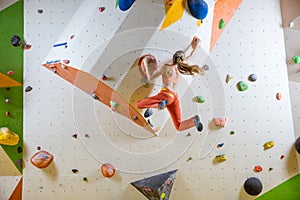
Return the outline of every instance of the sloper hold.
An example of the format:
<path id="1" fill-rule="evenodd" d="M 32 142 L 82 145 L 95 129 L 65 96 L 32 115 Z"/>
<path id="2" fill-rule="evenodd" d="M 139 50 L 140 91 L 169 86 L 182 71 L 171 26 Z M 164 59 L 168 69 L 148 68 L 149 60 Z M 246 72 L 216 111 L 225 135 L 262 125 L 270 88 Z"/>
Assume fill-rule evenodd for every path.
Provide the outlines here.
<path id="1" fill-rule="evenodd" d="M 33 155 L 30 160 L 32 164 L 36 167 L 41 169 L 44 168 L 48 167 L 50 165 L 54 158 L 55 157 L 46 151 L 42 150 L 43 151 L 40 151 Z"/>
<path id="2" fill-rule="evenodd" d="M 203 20 L 207 15 L 208 11 L 208 7 L 207 3 L 203 0 L 187 0 L 188 4 L 188 7 L 191 13 L 191 15 L 197 19 Z"/>
<path id="3" fill-rule="evenodd" d="M 118 0 L 119 9 L 122 11 L 127 11 L 133 4 L 135 0 Z"/>
<path id="4" fill-rule="evenodd" d="M 142 194 L 150 200 L 158 200 L 162 199 L 164 200 L 168 200 L 170 195 L 171 191 L 176 175 L 177 170 L 173 170 L 168 172 L 150 177 L 140 180 L 131 183 L 135 188 L 139 190 Z"/>
<path id="5" fill-rule="evenodd" d="M 1 127 L 0 130 L 0 144 L 2 145 L 6 145 L 13 146 L 17 144 L 18 144 L 19 140 L 19 136 L 15 133 L 10 130 L 6 127 Z"/>

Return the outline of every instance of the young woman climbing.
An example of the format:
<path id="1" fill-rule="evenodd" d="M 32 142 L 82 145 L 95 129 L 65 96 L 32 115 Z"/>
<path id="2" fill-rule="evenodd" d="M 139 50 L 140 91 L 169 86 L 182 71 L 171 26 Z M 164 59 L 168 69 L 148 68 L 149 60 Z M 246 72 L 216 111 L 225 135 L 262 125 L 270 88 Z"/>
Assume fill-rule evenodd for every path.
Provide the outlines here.
<path id="1" fill-rule="evenodd" d="M 167 63 L 153 71 L 153 63 L 157 63 L 154 57 L 150 55 L 141 57 L 142 59 L 140 63 L 145 71 L 148 81 L 150 81 L 161 76 L 162 78 L 162 86 L 161 90 L 157 95 L 153 96 L 140 100 L 136 104 L 137 108 L 142 109 L 147 108 L 144 114 L 145 118 L 149 117 L 153 114 L 152 108 L 159 109 L 163 109 L 166 107 L 171 116 L 173 123 L 175 127 L 178 131 L 182 131 L 190 128 L 195 126 L 199 132 L 203 130 L 203 126 L 198 115 L 186 120 L 182 120 L 180 104 L 179 97 L 175 91 L 176 85 L 180 79 L 180 74 L 193 76 L 197 74 L 204 75 L 204 69 L 196 65 L 191 65 L 187 64 L 187 60 L 193 55 L 195 51 L 200 45 L 200 40 L 196 37 L 194 37 L 190 45 L 192 48 L 190 55 L 186 58 L 184 51 L 176 51 L 173 57 L 172 63 Z"/>

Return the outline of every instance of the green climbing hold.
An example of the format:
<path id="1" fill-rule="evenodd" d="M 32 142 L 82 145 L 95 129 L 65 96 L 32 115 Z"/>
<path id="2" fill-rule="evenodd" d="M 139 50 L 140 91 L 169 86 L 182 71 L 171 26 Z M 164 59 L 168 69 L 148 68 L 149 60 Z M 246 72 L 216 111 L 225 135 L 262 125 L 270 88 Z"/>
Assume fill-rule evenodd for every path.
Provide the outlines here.
<path id="1" fill-rule="evenodd" d="M 226 25 L 225 21 L 223 20 L 225 19 L 221 19 L 219 23 L 219 29 L 223 29 Z"/>
<path id="2" fill-rule="evenodd" d="M 88 178 L 87 177 L 83 177 L 83 181 L 88 182 Z"/>
<path id="3" fill-rule="evenodd" d="M 245 82 L 241 81 L 239 82 L 238 82 L 237 86 L 239 91 L 244 91 L 248 89 L 248 86 Z"/>
<path id="4" fill-rule="evenodd" d="M 294 55 L 293 60 L 296 64 L 299 64 L 300 62 L 300 56 L 295 56 Z"/>
<path id="5" fill-rule="evenodd" d="M 205 101 L 205 97 L 201 96 L 196 96 L 195 99 L 196 102 L 199 103 L 204 103 Z"/>

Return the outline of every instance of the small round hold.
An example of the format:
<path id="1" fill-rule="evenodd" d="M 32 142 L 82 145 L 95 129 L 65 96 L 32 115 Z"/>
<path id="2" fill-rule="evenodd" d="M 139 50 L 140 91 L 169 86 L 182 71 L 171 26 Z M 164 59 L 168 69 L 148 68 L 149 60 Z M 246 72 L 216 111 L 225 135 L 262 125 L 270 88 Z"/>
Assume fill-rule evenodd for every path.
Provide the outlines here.
<path id="1" fill-rule="evenodd" d="M 22 41 L 20 37 L 15 35 L 13 36 L 12 36 L 11 40 L 11 44 L 15 47 L 17 47 L 21 45 L 22 43 Z"/>
<path id="2" fill-rule="evenodd" d="M 277 93 L 276 96 L 276 98 L 278 101 L 281 100 L 282 96 L 281 93 Z"/>
<path id="3" fill-rule="evenodd" d="M 43 10 L 42 9 L 38 9 L 37 12 L 37 13 L 42 14 L 43 12 Z"/>
<path id="4" fill-rule="evenodd" d="M 39 146 L 38 145 L 37 150 L 41 150 L 41 147 Z"/>
<path id="5" fill-rule="evenodd" d="M 11 103 L 11 99 L 10 98 L 6 98 L 5 101 L 8 105 L 9 104 Z"/>
<path id="6" fill-rule="evenodd" d="M 17 151 L 19 154 L 23 152 L 23 151 L 22 147 L 18 147 L 17 150 Z"/>
<path id="7" fill-rule="evenodd" d="M 25 92 L 30 92 L 33 88 L 30 86 L 28 86 L 25 88 Z"/>
<path id="8" fill-rule="evenodd" d="M 248 78 L 249 81 L 255 82 L 257 80 L 257 76 L 254 74 L 250 74 Z"/>
<path id="9" fill-rule="evenodd" d="M 298 152 L 299 155 L 300 153 L 300 138 L 299 136 L 295 143 L 295 147 L 297 152 Z"/>
<path id="10" fill-rule="evenodd" d="M 101 167 L 101 171 L 103 176 L 108 178 L 112 177 L 115 173 L 115 169 L 111 164 L 105 163 L 107 164 L 103 164 Z"/>
<path id="11" fill-rule="evenodd" d="M 199 103 L 204 103 L 205 101 L 205 97 L 201 96 L 196 96 L 195 99 L 196 102 Z"/>
<path id="12" fill-rule="evenodd" d="M 134 121 L 138 120 L 138 117 L 137 116 L 133 116 L 133 120 L 136 120 Z"/>
<path id="13" fill-rule="evenodd" d="M 19 167 L 22 168 L 23 166 L 23 160 L 22 159 L 18 159 L 16 162 Z"/>
<path id="14" fill-rule="evenodd" d="M 98 10 L 99 12 L 103 12 L 105 9 L 105 7 L 99 7 Z"/>
<path id="15" fill-rule="evenodd" d="M 8 110 L 5 114 L 6 116 L 10 116 L 10 112 Z"/>
<path id="16" fill-rule="evenodd" d="M 209 66 L 205 64 L 203 67 L 204 70 L 207 71 L 209 70 Z"/>
<path id="17" fill-rule="evenodd" d="M 13 75 L 15 73 L 13 72 L 15 71 L 11 70 L 7 72 L 7 75 Z"/>
<path id="18" fill-rule="evenodd" d="M 83 181 L 88 182 L 88 178 L 86 176 L 85 178 L 84 176 Z"/>
<path id="19" fill-rule="evenodd" d="M 250 178 L 249 178 L 245 181 L 244 186 L 245 191 L 250 195 L 254 195 L 253 196 L 260 194 L 263 188 L 261 181 L 258 178 L 252 177 Z"/>
<path id="20" fill-rule="evenodd" d="M 71 61 L 66 59 L 64 60 L 63 61 L 64 64 L 69 64 L 70 62 Z"/>

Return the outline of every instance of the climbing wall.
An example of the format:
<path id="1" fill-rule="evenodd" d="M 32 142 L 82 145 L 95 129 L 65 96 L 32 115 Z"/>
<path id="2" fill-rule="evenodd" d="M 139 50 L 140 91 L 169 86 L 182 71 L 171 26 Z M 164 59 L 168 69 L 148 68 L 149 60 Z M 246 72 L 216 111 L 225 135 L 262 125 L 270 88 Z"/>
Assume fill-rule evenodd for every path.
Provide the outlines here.
<path id="1" fill-rule="evenodd" d="M 292 108 L 295 133 L 295 138 L 300 137 L 300 114 L 299 116 L 300 110 L 299 103 L 300 97 L 299 93 L 300 87 L 300 75 L 299 77 L 300 64 L 295 63 L 293 59 L 294 56 L 300 56 L 300 48 L 296 41 L 300 41 L 300 25 L 299 27 L 300 19 L 300 2 L 295 0 L 287 2 L 281 1 L 282 22 L 284 33 L 286 53 L 286 58 L 288 74 L 290 91 Z M 298 162 L 300 165 L 300 158 L 298 155 Z"/>
<path id="2" fill-rule="evenodd" d="M 214 1 L 208 1 L 210 12 L 201 25 L 184 8 L 182 18 L 165 28 L 161 29 L 165 16 L 165 8 L 161 0 L 148 1 L 144 0 L 137 1 L 128 11 L 124 12 L 115 7 L 115 2 L 107 0 L 103 1 L 61 1 L 57 0 L 49 1 L 28 0 L 24 3 L 25 25 L 24 38 L 33 47 L 24 53 L 24 85 L 33 87 L 32 91 L 24 94 L 24 144 L 23 199 L 35 199 L 38 194 L 40 199 L 66 198 L 71 199 L 140 199 L 145 198 L 129 183 L 178 168 L 170 199 L 199 199 L 199 196 L 214 199 L 254 199 L 243 191 L 243 183 L 249 177 L 254 176 L 262 180 L 264 193 L 298 173 L 296 154 L 292 146 L 295 139 L 293 125 L 285 55 L 283 30 L 281 26 L 280 2 L 276 0 L 265 2 L 243 1 L 230 21 L 226 21 L 226 26 L 210 53 L 213 16 Z M 181 101 L 184 119 L 199 113 L 204 123 L 204 131 L 199 133 L 194 129 L 179 133 L 174 128 L 166 111 L 154 112 L 153 126 L 159 130 L 159 136 L 155 137 L 139 129 L 131 123 L 50 71 L 42 67 L 40 64 L 57 60 L 69 60 L 71 66 L 87 72 L 100 79 L 106 74 L 107 79 L 102 81 L 116 90 L 129 100 L 133 94 L 139 98 L 144 98 L 135 92 L 143 89 L 139 74 L 135 67 L 137 58 L 142 54 L 150 53 L 156 56 L 160 64 L 169 61 L 174 50 L 186 48 L 195 34 L 202 40 L 202 48 L 198 49 L 191 62 L 201 65 L 206 64 L 210 67 L 204 77 L 183 78 L 178 90 Z M 54 162 L 45 169 L 39 169 L 30 164 L 30 157 L 40 150 L 45 150 L 54 155 Z M 100 165 L 107 162 L 113 164 L 116 169 L 116 175 L 109 179 L 101 176 Z M 216 127 L 211 120 L 216 117 L 227 117 L 228 121 L 225 128 Z M 238 91 L 237 84 L 240 80 L 249 86 L 246 91 Z M 197 95 L 205 96 L 205 103 L 199 104 L 192 100 Z M 220 163 L 215 160 L 215 156 L 224 154 L 228 157 L 226 161 Z M 263 144 L 272 140 L 276 146 L 264 151 Z M 252 82 L 247 79 L 250 74 L 257 75 L 257 81 Z M 154 85 L 154 94 L 160 87 L 160 79 Z M 262 172 L 254 172 L 255 165 L 263 168 Z M 277 92 L 281 94 L 281 99 L 276 99 Z M 12 179 L 3 180 L 13 182 L 18 180 Z M 226 75 L 230 78 L 226 84 Z"/>

